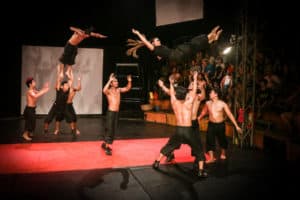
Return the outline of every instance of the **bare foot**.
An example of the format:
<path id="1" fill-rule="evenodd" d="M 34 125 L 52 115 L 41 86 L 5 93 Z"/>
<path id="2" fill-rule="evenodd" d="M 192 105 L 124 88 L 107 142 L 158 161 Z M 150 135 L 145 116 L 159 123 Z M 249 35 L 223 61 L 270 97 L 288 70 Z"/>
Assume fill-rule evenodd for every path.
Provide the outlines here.
<path id="1" fill-rule="evenodd" d="M 59 132 L 59 130 L 55 130 L 54 133 L 54 135 L 57 135 Z"/>
<path id="2" fill-rule="evenodd" d="M 218 31 L 217 31 L 216 35 L 215 40 L 216 41 L 219 39 L 220 35 L 221 34 L 223 30 L 222 29 Z"/>
<path id="3" fill-rule="evenodd" d="M 27 132 L 24 132 L 26 133 L 22 133 L 24 134 L 22 135 L 25 140 L 27 141 L 31 141 L 33 139 L 29 137 Z"/>
<path id="4" fill-rule="evenodd" d="M 220 28 L 219 24 L 218 26 L 214 27 L 211 32 L 212 33 L 216 34 L 218 29 Z"/>
<path id="5" fill-rule="evenodd" d="M 71 69 L 72 71 L 71 66 L 68 66 L 68 67 L 65 73 L 68 78 L 70 79 L 71 75 Z"/>
<path id="6" fill-rule="evenodd" d="M 76 134 L 79 135 L 80 133 L 79 129 L 76 129 Z"/>
<path id="7" fill-rule="evenodd" d="M 216 159 L 215 158 L 211 158 L 211 159 L 205 161 L 206 164 L 208 164 L 216 162 Z"/>
<path id="8" fill-rule="evenodd" d="M 220 157 L 220 159 L 225 160 L 226 158 L 226 156 L 222 154 Z"/>

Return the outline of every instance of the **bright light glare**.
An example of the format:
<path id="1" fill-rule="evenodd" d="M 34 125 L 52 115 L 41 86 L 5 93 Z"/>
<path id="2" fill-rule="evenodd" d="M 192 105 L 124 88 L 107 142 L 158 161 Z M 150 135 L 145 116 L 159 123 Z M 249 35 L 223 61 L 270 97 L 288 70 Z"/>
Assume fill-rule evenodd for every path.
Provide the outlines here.
<path id="1" fill-rule="evenodd" d="M 226 48 L 223 50 L 223 55 L 225 55 L 229 53 L 231 51 L 232 47 L 231 46 Z"/>

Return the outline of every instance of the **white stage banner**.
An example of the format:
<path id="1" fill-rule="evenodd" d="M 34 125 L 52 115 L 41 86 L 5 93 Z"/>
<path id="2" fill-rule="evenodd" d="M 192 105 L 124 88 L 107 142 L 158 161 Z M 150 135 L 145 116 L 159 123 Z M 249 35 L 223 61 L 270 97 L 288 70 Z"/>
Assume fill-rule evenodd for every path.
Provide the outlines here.
<path id="1" fill-rule="evenodd" d="M 58 63 L 59 65 L 59 58 L 63 51 L 64 47 L 31 46 L 22 46 L 22 66 L 21 99 L 21 113 L 22 115 L 26 104 L 26 95 L 27 87 L 25 83 L 27 77 L 33 77 L 37 84 L 37 88 L 43 88 L 44 83 L 48 82 L 50 87 L 49 92 L 43 96 L 39 98 L 36 111 L 37 114 L 47 114 L 55 100 L 56 92 L 55 87 L 57 68 Z M 103 63 L 103 49 L 87 48 L 78 48 L 78 53 L 75 60 L 75 64 L 73 65 L 74 81 L 73 85 L 77 87 L 77 80 L 80 75 L 81 78 L 82 89 L 74 96 L 73 105 L 77 114 L 102 114 L 102 95 Z"/>
<path id="2" fill-rule="evenodd" d="M 156 0 L 156 26 L 159 26 L 172 24 L 190 21 L 193 20 L 203 19 L 203 0 Z"/>

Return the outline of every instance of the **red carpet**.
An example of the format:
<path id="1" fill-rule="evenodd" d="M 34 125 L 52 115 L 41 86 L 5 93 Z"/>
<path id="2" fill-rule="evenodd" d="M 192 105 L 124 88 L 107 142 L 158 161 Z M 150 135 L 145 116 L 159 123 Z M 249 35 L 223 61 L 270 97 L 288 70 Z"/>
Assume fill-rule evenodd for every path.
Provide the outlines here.
<path id="1" fill-rule="evenodd" d="M 1 157 L 0 162 L 0 174 L 15 173 L 27 173 L 50 172 L 60 171 L 79 170 L 97 169 L 106 168 L 116 168 L 151 165 L 156 157 L 157 157 L 162 146 L 167 142 L 167 138 L 160 139 L 145 139 L 123 140 L 115 140 L 113 146 L 113 156 L 107 156 L 101 148 L 101 141 L 85 142 L 52 143 L 11 144 L 0 145 L 0 153 Z M 182 145 L 180 149 L 175 151 L 176 162 L 191 162 L 195 159 L 191 156 L 190 147 L 186 145 Z"/>

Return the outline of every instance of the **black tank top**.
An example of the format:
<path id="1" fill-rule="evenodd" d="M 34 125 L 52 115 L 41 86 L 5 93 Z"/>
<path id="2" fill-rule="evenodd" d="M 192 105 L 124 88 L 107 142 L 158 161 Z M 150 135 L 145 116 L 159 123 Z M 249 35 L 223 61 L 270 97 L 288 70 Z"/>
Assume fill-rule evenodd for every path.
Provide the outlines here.
<path id="1" fill-rule="evenodd" d="M 66 92 L 65 92 L 61 89 L 60 89 L 56 91 L 56 101 L 55 101 L 57 108 L 61 109 L 65 108 L 67 100 L 69 94 L 69 90 Z"/>

